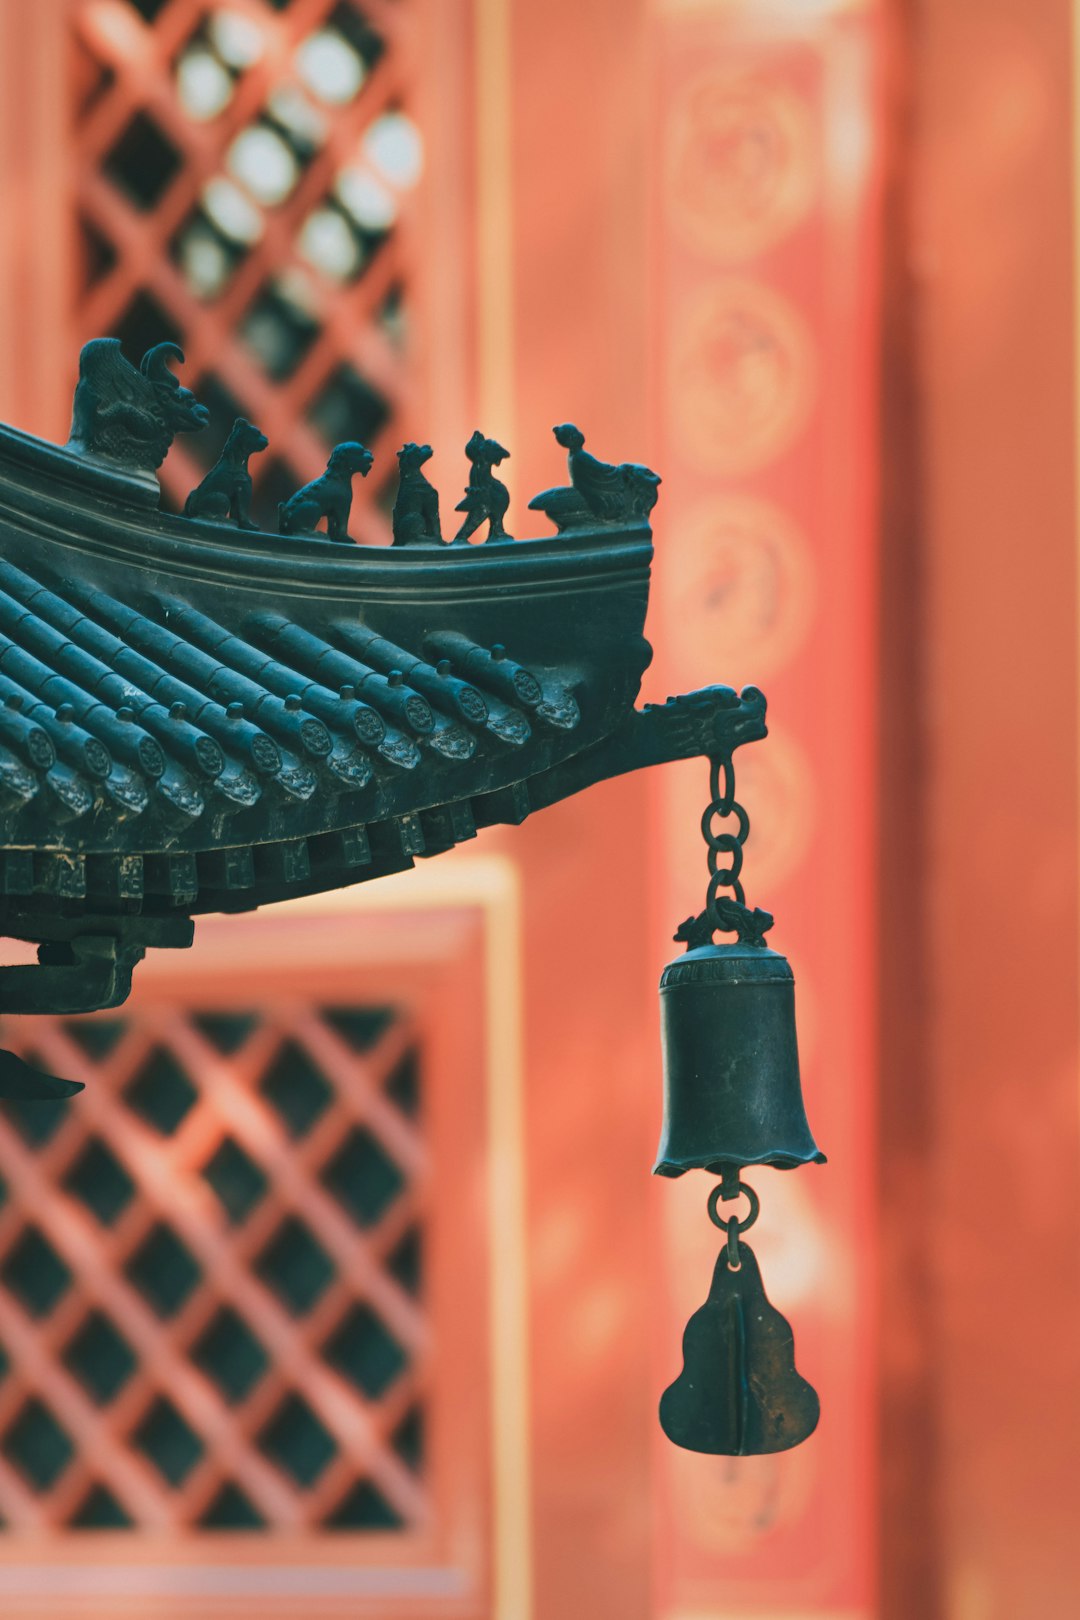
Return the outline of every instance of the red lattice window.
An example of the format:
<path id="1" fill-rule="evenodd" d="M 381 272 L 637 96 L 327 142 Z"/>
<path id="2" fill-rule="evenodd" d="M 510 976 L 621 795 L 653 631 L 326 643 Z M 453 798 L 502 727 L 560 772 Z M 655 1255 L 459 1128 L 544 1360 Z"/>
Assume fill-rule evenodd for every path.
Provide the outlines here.
<path id="1" fill-rule="evenodd" d="M 17 1309 L 5 1311 L 6 1388 L 0 1390 L 1 1489 L 7 1522 L 113 1528 L 181 1523 L 215 1530 L 295 1526 L 396 1529 L 423 1524 L 423 1315 L 419 1300 L 423 1243 L 420 1054 L 402 1015 L 357 1004 L 296 1006 L 280 1016 L 252 1010 L 163 1009 L 128 1020 L 43 1021 L 34 1045 L 49 1069 L 85 1074 L 89 1090 L 76 1106 L 8 1105 L 0 1125 L 0 1151 L 8 1195 L 0 1246 L 0 1285 Z M 56 1363 L 44 1389 L 35 1372 L 46 1357 Z M 69 1238 L 75 1213 L 80 1217 L 78 1243 Z"/>
<path id="2" fill-rule="evenodd" d="M 132 1544 L 179 1546 L 203 1562 L 246 1539 L 289 1549 L 288 1557 L 417 1571 L 434 1564 L 458 1599 L 483 1580 L 475 1531 L 463 1553 L 462 1526 L 483 1522 L 483 1327 L 483 1230 L 475 1225 L 484 1149 L 478 1115 L 482 1044 L 474 1002 L 481 977 L 472 923 L 433 929 L 419 919 L 387 934 L 383 923 L 272 916 L 205 923 L 206 947 L 150 965 L 128 1008 L 86 1019 L 5 1020 L 2 1040 L 48 1069 L 87 1081 L 72 1103 L 0 1106 L 0 1522 L 0 1589 L 6 1558 L 26 1555 L 36 1533 L 116 1532 Z"/>
<path id="3" fill-rule="evenodd" d="M 270 438 L 270 449 L 253 461 L 256 517 L 273 529 L 277 503 L 322 470 L 330 445 L 358 438 L 375 450 L 382 479 L 356 508 L 355 534 L 367 542 L 386 539 L 401 414 L 410 387 L 406 337 L 410 303 L 409 200 L 422 166 L 421 135 L 410 111 L 415 66 L 408 43 L 413 9 L 402 0 L 79 0 L 73 11 L 77 82 L 76 191 L 80 241 L 76 325 L 80 338 L 117 334 L 133 359 L 156 341 L 178 341 L 188 358 L 184 378 L 213 413 L 209 428 L 176 444 L 161 474 L 166 498 L 176 505 L 214 460 L 236 415 L 254 420 Z"/>

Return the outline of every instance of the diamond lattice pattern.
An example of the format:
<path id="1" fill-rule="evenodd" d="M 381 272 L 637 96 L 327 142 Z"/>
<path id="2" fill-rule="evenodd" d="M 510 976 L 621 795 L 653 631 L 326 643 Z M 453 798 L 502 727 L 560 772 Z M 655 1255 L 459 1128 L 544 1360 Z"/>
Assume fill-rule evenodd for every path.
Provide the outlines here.
<path id="1" fill-rule="evenodd" d="M 77 62 L 77 192 L 80 244 L 76 322 L 82 338 L 118 334 L 132 359 L 160 340 L 178 342 L 188 358 L 184 379 L 212 411 L 211 427 L 176 444 L 161 474 L 167 502 L 177 505 L 219 453 L 235 415 L 255 421 L 270 438 L 270 450 L 252 460 L 258 519 L 273 529 L 277 503 L 324 468 L 328 445 L 358 438 L 377 451 L 377 469 L 392 467 L 407 380 L 408 218 L 422 162 L 421 136 L 410 112 L 414 71 L 408 46 L 412 7 L 403 0 L 244 0 L 243 6 L 194 0 L 80 0 L 72 12 Z M 353 532 L 369 543 L 386 539 L 386 491 L 374 476 L 365 503 L 358 498 Z"/>
<path id="2" fill-rule="evenodd" d="M 0 1519 L 5 1527 L 372 1530 L 408 1532 L 429 1522 L 424 1453 L 427 1326 L 422 1301 L 425 1170 L 421 1041 L 404 1013 L 381 1007 L 291 1003 L 267 1012 L 152 1006 L 123 1018 L 33 1020 L 34 1060 L 52 1072 L 81 1075 L 88 1088 L 75 1102 L 0 1106 Z"/>

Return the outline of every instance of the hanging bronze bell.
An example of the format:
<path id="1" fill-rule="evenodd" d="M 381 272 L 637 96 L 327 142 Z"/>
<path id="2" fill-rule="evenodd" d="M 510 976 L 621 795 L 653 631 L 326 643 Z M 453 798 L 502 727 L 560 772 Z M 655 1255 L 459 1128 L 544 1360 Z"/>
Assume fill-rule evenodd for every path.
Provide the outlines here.
<path id="1" fill-rule="evenodd" d="M 826 1160 L 811 1135 L 802 1097 L 794 1010 L 794 977 L 787 959 L 763 944 L 740 941 L 734 944 L 697 946 L 666 965 L 660 980 L 664 1089 L 663 1125 L 655 1174 L 676 1177 L 693 1168 L 720 1174 L 723 1166 L 767 1165 L 785 1169 Z"/>

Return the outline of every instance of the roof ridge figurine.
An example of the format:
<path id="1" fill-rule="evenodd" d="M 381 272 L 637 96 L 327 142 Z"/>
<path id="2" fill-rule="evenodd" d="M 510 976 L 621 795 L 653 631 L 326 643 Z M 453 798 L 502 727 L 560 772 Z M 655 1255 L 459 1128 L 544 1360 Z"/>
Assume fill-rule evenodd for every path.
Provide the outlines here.
<path id="1" fill-rule="evenodd" d="M 184 364 L 184 353 L 174 342 L 161 342 L 145 352 L 137 370 L 125 357 L 118 338 L 97 338 L 86 343 L 80 352 L 79 377 L 74 396 L 72 421 L 66 448 L 73 453 L 109 459 L 132 471 L 154 473 L 164 460 L 176 433 L 202 430 L 209 422 L 209 411 L 167 366 L 171 357 Z"/>
<path id="2" fill-rule="evenodd" d="M 249 457 L 266 449 L 269 442 L 267 436 L 246 418 L 238 417 L 234 421 L 227 440 L 215 464 L 188 496 L 183 511 L 185 517 L 223 521 L 230 516 L 240 529 L 255 530 L 259 527 L 249 516 L 253 484 L 248 465 Z"/>
<path id="3" fill-rule="evenodd" d="M 506 532 L 504 521 L 510 498 L 508 489 L 491 471 L 511 454 L 495 440 L 484 436 L 476 429 L 465 446 L 465 453 L 471 464 L 468 484 L 463 498 L 454 509 L 467 515 L 454 538 L 454 544 L 467 543 L 470 537 L 484 521 L 488 522 L 488 540 L 498 542 L 509 541 L 514 538 Z"/>
<path id="4" fill-rule="evenodd" d="M 303 486 L 278 507 L 279 532 L 285 535 L 318 536 L 317 525 L 322 518 L 326 520 L 326 537 L 332 541 L 351 543 L 348 529 L 353 493 L 352 479 L 357 473 L 366 478 L 374 461 L 373 452 L 357 441 L 344 441 L 333 448 L 323 474 Z"/>
<path id="5" fill-rule="evenodd" d="M 392 545 L 397 546 L 442 544 L 437 492 L 421 470 L 433 453 L 431 445 L 408 442 L 397 452 L 399 467 L 399 487 L 392 514 Z"/>
<path id="6" fill-rule="evenodd" d="M 541 511 L 555 523 L 559 531 L 633 522 L 645 522 L 656 503 L 660 477 L 649 468 L 637 463 L 607 464 L 584 450 L 584 434 L 572 423 L 562 423 L 552 429 L 556 441 L 567 450 L 570 487 L 557 487 L 542 492 L 529 501 L 529 510 Z"/>

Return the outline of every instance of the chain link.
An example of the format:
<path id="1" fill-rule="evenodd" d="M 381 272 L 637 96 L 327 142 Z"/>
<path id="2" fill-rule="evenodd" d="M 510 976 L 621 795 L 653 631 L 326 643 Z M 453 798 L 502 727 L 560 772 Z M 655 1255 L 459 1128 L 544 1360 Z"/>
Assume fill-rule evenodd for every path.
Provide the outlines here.
<path id="1" fill-rule="evenodd" d="M 715 757 L 710 759 L 710 791 L 713 804 L 721 815 L 726 816 L 734 806 L 735 782 L 733 758 L 729 757 Z M 723 779 L 723 789 L 720 788 Z"/>

